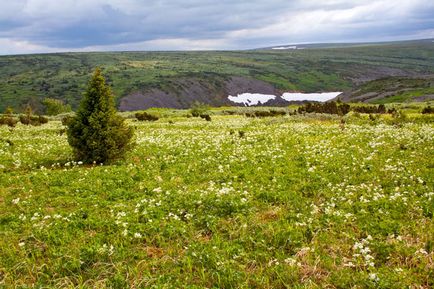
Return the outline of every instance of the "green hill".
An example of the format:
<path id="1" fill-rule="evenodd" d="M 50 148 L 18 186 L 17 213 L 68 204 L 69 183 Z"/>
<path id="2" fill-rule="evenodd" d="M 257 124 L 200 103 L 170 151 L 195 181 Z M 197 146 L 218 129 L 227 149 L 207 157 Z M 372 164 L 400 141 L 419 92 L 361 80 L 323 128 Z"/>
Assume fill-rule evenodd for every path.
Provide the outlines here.
<path id="1" fill-rule="evenodd" d="M 22 109 L 26 104 L 30 104 L 36 109 L 42 110 L 41 101 L 47 97 L 62 99 L 76 109 L 92 70 L 97 66 L 101 67 L 114 91 L 118 104 L 122 110 L 142 109 L 153 106 L 183 108 L 188 107 L 193 101 L 198 100 L 214 105 L 228 105 L 227 95 L 244 92 L 275 93 L 286 91 L 316 92 L 323 91 L 352 91 L 371 81 L 388 77 L 402 77 L 419 78 L 423 75 L 434 74 L 434 42 L 426 41 L 418 41 L 324 48 L 313 48 L 285 50 L 223 51 L 199 52 L 126 52 L 70 53 L 4 56 L 0 56 L 0 112 L 10 105 L 17 110 Z M 413 99 L 411 95 L 404 99 Z M 424 97 L 419 93 L 417 97 Z M 351 101 L 351 95 L 347 100 Z"/>

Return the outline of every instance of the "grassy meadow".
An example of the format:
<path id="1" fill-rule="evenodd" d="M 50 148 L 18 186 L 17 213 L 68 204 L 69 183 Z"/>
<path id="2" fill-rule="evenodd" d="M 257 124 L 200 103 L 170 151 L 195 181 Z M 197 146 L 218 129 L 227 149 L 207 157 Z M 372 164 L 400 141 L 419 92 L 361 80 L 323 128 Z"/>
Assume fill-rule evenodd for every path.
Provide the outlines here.
<path id="1" fill-rule="evenodd" d="M 45 125 L 34 127 L 18 124 L 16 128 L 0 127 L 0 288 L 432 288 L 434 284 L 434 118 L 414 112 L 399 121 L 385 115 L 371 121 L 367 115 L 349 114 L 344 125 L 338 117 L 317 115 L 251 118 L 214 112 L 211 123 L 199 118 L 185 118 L 186 112 L 165 110 L 157 122 L 140 122 L 130 119 L 129 124 L 135 127 L 135 147 L 125 160 L 109 165 L 86 165 L 73 160 L 61 122 L 54 120 Z"/>

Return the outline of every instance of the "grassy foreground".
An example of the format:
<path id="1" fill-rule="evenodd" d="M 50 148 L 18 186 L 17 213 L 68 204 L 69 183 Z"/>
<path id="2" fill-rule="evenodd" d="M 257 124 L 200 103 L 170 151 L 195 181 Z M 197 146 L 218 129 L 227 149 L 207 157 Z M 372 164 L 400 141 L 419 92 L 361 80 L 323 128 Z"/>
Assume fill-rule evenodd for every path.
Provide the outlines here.
<path id="1" fill-rule="evenodd" d="M 173 116 L 153 123 L 131 122 L 136 128 L 136 147 L 126 160 L 110 166 L 87 166 L 71 161 L 71 152 L 59 121 L 38 127 L 28 127 L 20 124 L 12 131 L 0 126 L 0 288 L 74 288 L 386 288 L 430 288 L 434 286 L 434 124 L 411 121 L 393 125 L 381 119 L 373 121 L 350 117 L 343 128 L 338 118 L 290 116 L 277 118 L 255 119 L 238 116 L 213 116 L 213 121 Z"/>

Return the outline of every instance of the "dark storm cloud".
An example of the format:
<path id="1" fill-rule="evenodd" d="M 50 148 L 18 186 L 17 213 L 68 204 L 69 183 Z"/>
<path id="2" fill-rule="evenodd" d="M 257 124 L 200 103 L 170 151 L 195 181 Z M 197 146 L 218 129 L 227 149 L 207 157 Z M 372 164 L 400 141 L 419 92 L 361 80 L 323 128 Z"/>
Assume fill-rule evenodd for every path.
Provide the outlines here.
<path id="1" fill-rule="evenodd" d="M 0 13 L 0 48 L 0 53 L 58 51 L 68 50 L 179 49 L 238 49 L 289 43 L 306 42 L 379 40 L 409 37 L 432 37 L 434 28 L 434 5 L 430 1 L 410 0 L 395 1 L 391 0 L 369 1 L 354 0 L 350 1 L 332 0 L 315 1 L 311 0 L 226 1 L 194 0 L 175 1 L 157 0 L 17 0 L 4 4 Z"/>

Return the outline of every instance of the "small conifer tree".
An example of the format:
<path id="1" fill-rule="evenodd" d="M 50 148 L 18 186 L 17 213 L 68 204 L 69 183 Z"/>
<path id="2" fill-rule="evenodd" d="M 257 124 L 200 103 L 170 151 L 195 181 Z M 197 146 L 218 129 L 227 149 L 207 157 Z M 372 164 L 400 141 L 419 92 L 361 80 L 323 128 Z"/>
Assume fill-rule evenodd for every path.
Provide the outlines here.
<path id="1" fill-rule="evenodd" d="M 117 114 L 112 93 L 108 85 L 107 86 L 99 68 L 97 68 L 89 82 L 88 86 L 75 117 L 68 122 L 68 128 L 67 132 L 69 145 L 71 145 L 76 158 L 81 161 L 88 163 L 94 162 L 101 163 L 106 163 L 123 157 L 126 152 L 132 147 L 133 130 L 126 125 L 123 118 Z"/>

